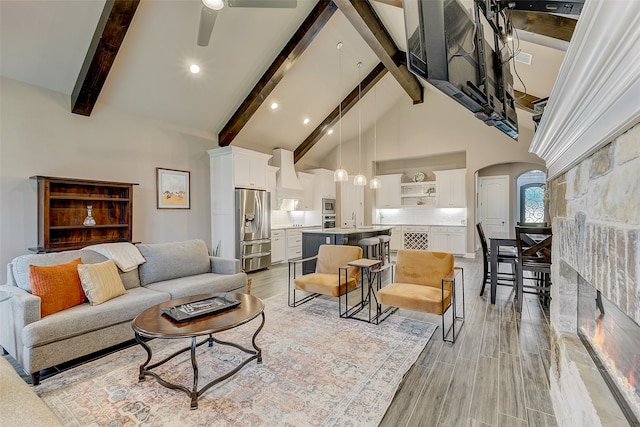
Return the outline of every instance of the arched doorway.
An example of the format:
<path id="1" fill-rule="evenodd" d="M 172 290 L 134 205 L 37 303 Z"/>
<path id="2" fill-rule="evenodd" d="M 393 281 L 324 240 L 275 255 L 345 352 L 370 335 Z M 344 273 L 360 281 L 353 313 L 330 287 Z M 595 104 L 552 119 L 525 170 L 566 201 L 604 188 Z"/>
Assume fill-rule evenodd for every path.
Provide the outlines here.
<path id="1" fill-rule="evenodd" d="M 546 174 L 539 170 L 530 170 L 517 177 L 517 213 L 518 223 L 522 225 L 546 225 L 545 216 L 545 200 L 544 200 L 546 184 Z"/>

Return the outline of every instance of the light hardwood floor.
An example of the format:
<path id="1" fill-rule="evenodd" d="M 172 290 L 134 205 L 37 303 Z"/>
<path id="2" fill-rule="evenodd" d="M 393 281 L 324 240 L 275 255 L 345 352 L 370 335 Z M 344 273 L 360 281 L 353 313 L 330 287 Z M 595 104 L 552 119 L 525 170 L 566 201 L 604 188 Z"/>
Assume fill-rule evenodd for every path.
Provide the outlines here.
<path id="1" fill-rule="evenodd" d="M 489 285 L 483 297 L 479 296 L 482 272 L 481 254 L 474 259 L 456 258 L 456 264 L 464 267 L 465 285 L 466 319 L 456 344 L 442 342 L 441 317 L 401 309 L 397 314 L 427 320 L 439 326 L 415 364 L 406 375 L 380 426 L 410 426 L 465 427 L 478 426 L 521 427 L 557 426 L 549 394 L 550 340 L 548 315 L 533 295 L 527 296 L 521 314 L 516 313 L 511 287 L 498 286 L 496 305 L 489 304 Z M 264 298 L 287 292 L 287 265 L 282 265 L 251 274 L 253 295 Z"/>
<path id="2" fill-rule="evenodd" d="M 440 317 L 401 309 L 397 314 L 421 319 L 437 324 L 438 328 L 412 368 L 407 373 L 380 425 L 397 427 L 402 426 L 467 427 L 486 426 L 513 427 L 556 426 L 549 390 L 550 342 L 548 315 L 540 306 L 534 296 L 526 297 L 522 313 L 516 314 L 511 287 L 499 287 L 495 306 L 489 303 L 489 286 L 483 297 L 479 296 L 482 271 L 481 256 L 477 256 L 475 260 L 456 258 L 456 264 L 464 268 L 466 312 L 465 323 L 455 344 L 443 343 Z M 251 273 L 253 295 L 263 299 L 287 292 L 288 265 L 282 264 L 263 271 Z M 22 372 L 23 377 L 29 382 L 31 378 Z"/>

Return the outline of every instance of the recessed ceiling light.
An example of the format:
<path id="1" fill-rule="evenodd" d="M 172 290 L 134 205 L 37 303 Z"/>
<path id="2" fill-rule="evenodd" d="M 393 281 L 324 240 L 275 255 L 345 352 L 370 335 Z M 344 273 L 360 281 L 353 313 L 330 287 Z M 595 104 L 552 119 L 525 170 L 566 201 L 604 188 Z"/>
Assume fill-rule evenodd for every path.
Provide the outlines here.
<path id="1" fill-rule="evenodd" d="M 305 125 L 309 123 L 310 121 L 310 119 L 309 118 L 305 118 L 303 121 L 303 122 Z"/>
<path id="2" fill-rule="evenodd" d="M 189 69 L 191 73 L 196 74 L 200 72 L 200 67 L 196 64 L 192 64 Z"/>
<path id="3" fill-rule="evenodd" d="M 202 3 L 207 7 L 214 10 L 221 10 L 224 6 L 223 0 L 202 0 Z"/>
<path id="4" fill-rule="evenodd" d="M 274 110 L 278 108 L 279 104 L 277 102 L 273 102 L 271 105 L 271 109 Z"/>
<path id="5" fill-rule="evenodd" d="M 327 133 L 330 135 L 334 132 L 333 129 L 329 129 Z"/>

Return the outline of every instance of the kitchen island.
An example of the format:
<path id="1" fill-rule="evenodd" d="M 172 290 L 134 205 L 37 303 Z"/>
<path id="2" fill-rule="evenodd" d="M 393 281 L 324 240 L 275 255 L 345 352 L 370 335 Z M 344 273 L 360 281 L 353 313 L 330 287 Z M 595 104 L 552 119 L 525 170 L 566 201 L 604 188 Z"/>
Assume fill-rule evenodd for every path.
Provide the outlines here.
<path id="1" fill-rule="evenodd" d="M 323 244 L 344 245 L 358 246 L 359 239 L 384 235 L 390 235 L 392 226 L 366 226 L 355 228 L 351 227 L 308 230 L 302 230 L 302 258 L 312 257 L 318 254 L 319 246 Z M 316 260 L 303 263 L 303 274 L 314 273 L 315 271 Z"/>

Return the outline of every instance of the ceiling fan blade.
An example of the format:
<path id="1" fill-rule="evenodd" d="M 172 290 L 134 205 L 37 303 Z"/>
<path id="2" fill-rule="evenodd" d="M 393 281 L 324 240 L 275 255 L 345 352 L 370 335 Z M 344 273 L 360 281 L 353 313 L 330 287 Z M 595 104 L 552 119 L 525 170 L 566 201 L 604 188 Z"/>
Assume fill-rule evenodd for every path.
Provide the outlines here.
<path id="1" fill-rule="evenodd" d="M 227 5 L 230 7 L 241 7 L 264 8 L 297 8 L 297 0 L 227 0 Z"/>
<path id="2" fill-rule="evenodd" d="M 218 11 L 203 6 L 201 12 L 200 20 L 197 39 L 197 46 L 208 46 L 211 37 L 215 22 L 217 17 Z"/>

